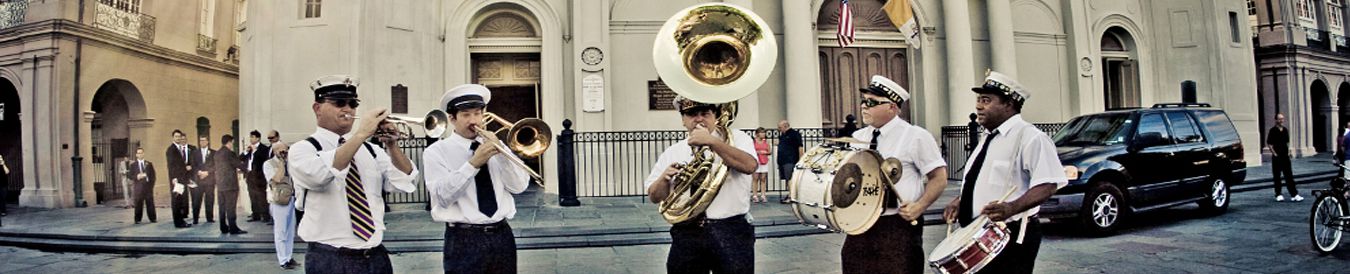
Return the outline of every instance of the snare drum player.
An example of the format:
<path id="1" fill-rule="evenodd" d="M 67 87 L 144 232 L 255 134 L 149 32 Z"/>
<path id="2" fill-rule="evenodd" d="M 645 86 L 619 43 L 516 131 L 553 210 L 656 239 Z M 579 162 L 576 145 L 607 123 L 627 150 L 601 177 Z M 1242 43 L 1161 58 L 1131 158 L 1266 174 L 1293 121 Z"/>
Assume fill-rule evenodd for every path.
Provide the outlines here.
<path id="1" fill-rule="evenodd" d="M 381 138 L 385 143 L 384 150 L 365 141 L 375 135 L 377 128 L 384 127 L 386 131 L 394 126 L 384 121 L 388 113 L 384 108 L 375 108 L 356 119 L 354 114 L 359 103 L 356 80 L 348 76 L 335 75 L 322 77 L 310 85 L 314 95 L 313 109 L 318 128 L 309 138 L 292 146 L 288 166 L 296 191 L 305 214 L 298 227 L 298 234 L 308 245 L 304 266 L 307 273 L 393 273 L 387 250 L 382 244 L 385 227 L 382 191 L 396 191 L 410 193 L 416 190 L 413 180 L 417 177 L 418 171 L 391 138 Z"/>
<path id="2" fill-rule="evenodd" d="M 432 195 L 432 219 L 446 224 L 442 261 L 445 273 L 517 273 L 516 247 L 513 231 L 506 221 L 514 217 L 516 210 L 512 194 L 518 194 L 527 189 L 530 177 L 524 170 L 513 164 L 509 157 L 516 157 L 512 152 L 499 150 L 497 145 L 506 146 L 492 135 L 480 135 L 474 128 L 483 126 L 484 109 L 491 98 L 490 91 L 482 85 L 466 84 L 452 88 L 443 94 L 439 105 L 447 114 L 454 131 L 442 140 L 431 145 L 423 156 L 427 189 Z"/>
<path id="3" fill-rule="evenodd" d="M 670 146 L 663 151 L 644 183 L 651 202 L 658 203 L 673 196 L 669 179 L 680 172 L 680 165 L 687 163 L 693 158 L 692 146 L 709 146 L 711 151 L 723 159 L 730 170 L 717 195 L 702 215 L 674 225 L 670 230 L 672 242 L 666 268 L 669 273 L 754 273 L 754 229 L 746 218 L 750 205 L 752 175 L 758 166 L 753 141 L 749 135 L 739 130 L 728 130 L 733 139 L 734 145 L 727 143 L 720 133 L 714 132 L 720 111 L 717 105 L 700 103 L 677 96 L 674 102 L 681 115 L 682 124 L 689 133 L 689 137 Z"/>
<path id="4" fill-rule="evenodd" d="M 1041 204 L 1057 190 L 1067 184 L 1067 179 L 1053 142 L 1048 135 L 1023 119 L 1020 114 L 1025 102 L 1030 96 L 1029 92 L 1012 78 L 996 72 L 990 72 L 982 85 L 971 89 L 978 94 L 976 105 L 977 120 L 986 136 L 976 149 L 976 154 L 968 160 L 961 196 L 948 203 L 943 216 L 949 223 L 957 218 L 962 226 L 970 224 L 976 217 L 983 215 L 995 222 L 1006 222 L 1012 239 L 1001 253 L 982 269 L 981 273 L 1032 273 L 1042 238 L 1041 230 L 1037 215 Z M 999 200 L 1010 191 L 1007 200 Z"/>
<path id="5" fill-rule="evenodd" d="M 926 263 L 922 246 L 922 215 L 924 210 L 938 199 L 946 185 L 947 177 L 946 163 L 933 136 L 925 129 L 911 124 L 899 117 L 902 103 L 910 99 L 910 93 L 891 80 L 879 75 L 874 75 L 869 85 L 862 89 L 862 118 L 867 127 L 853 132 L 852 137 L 868 143 L 853 145 L 877 151 L 883 159 L 896 158 L 902 163 L 901 177 L 889 187 L 891 192 L 885 193 L 884 209 L 879 220 L 863 234 L 846 236 L 841 253 L 841 260 L 844 273 L 923 273 Z"/>

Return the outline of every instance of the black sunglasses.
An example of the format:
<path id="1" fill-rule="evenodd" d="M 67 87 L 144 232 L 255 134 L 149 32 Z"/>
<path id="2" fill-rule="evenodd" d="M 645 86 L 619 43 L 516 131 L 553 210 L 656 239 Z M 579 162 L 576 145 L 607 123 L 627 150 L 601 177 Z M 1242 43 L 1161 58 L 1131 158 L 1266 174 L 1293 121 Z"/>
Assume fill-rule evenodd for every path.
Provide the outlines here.
<path id="1" fill-rule="evenodd" d="M 325 99 L 334 105 L 339 108 L 344 108 L 342 107 L 350 106 L 353 108 L 357 108 L 359 105 L 359 99 Z"/>
<path id="2" fill-rule="evenodd" d="M 864 98 L 861 100 L 861 104 L 869 108 L 874 107 L 878 105 L 892 103 L 891 101 L 883 101 L 870 98 Z"/>

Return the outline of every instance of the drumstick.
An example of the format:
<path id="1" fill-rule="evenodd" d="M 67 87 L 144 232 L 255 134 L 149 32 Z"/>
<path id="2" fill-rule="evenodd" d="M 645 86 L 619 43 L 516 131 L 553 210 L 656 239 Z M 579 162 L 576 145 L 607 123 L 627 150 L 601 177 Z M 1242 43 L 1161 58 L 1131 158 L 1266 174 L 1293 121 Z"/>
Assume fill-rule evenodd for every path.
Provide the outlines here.
<path id="1" fill-rule="evenodd" d="M 1001 201 L 1006 200 L 1009 196 L 1015 192 L 1016 188 L 1011 188 L 999 199 L 995 201 Z M 947 235 L 950 235 L 952 233 L 952 229 L 954 221 L 953 219 L 947 219 Z M 983 218 L 987 218 L 987 216 L 980 216 Z"/>

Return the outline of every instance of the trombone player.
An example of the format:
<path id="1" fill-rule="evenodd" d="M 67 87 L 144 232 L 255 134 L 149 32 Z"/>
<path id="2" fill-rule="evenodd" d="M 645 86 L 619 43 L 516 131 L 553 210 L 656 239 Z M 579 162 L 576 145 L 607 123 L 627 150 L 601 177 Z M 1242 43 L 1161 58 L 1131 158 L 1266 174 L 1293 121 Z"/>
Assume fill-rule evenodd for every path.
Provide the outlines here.
<path id="1" fill-rule="evenodd" d="M 452 133 L 427 148 L 424 157 L 426 187 L 431 194 L 433 220 L 446 224 L 442 261 L 445 273 L 517 273 L 516 246 L 512 230 L 507 220 L 513 218 L 516 210 L 512 194 L 519 194 L 526 189 L 531 178 L 523 166 L 512 164 L 520 160 L 510 151 L 501 151 L 505 144 L 483 129 L 485 122 L 485 107 L 491 100 L 491 93 L 485 86 L 474 84 L 463 84 L 446 91 L 440 100 L 439 109 L 444 110 L 453 129 Z"/>
<path id="2" fill-rule="evenodd" d="M 672 184 L 669 179 L 681 173 L 681 165 L 693 159 L 693 146 L 709 146 L 713 153 L 725 160 L 726 165 L 731 170 L 716 196 L 703 214 L 682 222 L 674 224 L 670 230 L 672 241 L 666 267 L 668 273 L 754 273 L 754 229 L 746 218 L 750 205 L 751 175 L 758 167 L 753 141 L 749 135 L 739 130 L 728 130 L 733 139 L 734 145 L 725 142 L 725 132 L 714 132 L 721 109 L 719 105 L 700 103 L 679 96 L 673 101 L 680 113 L 682 124 L 688 132 L 688 137 L 663 150 L 644 183 L 651 202 L 658 203 L 672 197 Z"/>

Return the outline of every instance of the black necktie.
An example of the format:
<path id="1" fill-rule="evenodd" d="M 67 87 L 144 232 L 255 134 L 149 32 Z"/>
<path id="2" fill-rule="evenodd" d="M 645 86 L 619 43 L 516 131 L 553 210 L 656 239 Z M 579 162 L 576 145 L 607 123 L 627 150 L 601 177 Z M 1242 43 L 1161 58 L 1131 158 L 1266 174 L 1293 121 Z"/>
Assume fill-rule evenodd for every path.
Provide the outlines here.
<path id="1" fill-rule="evenodd" d="M 184 163 L 189 163 L 190 158 L 189 157 L 188 158 L 189 152 L 186 146 L 180 146 L 181 151 L 183 155 L 182 159 L 184 160 Z"/>
<path id="2" fill-rule="evenodd" d="M 879 137 L 881 133 L 879 128 L 873 130 L 872 134 L 872 138 L 869 145 L 869 149 L 873 150 L 877 150 L 878 148 Z"/>
<path id="3" fill-rule="evenodd" d="M 973 192 L 988 150 L 992 139 L 1000 133 L 997 131 L 993 131 L 985 139 L 981 148 L 974 161 L 968 169 L 962 190 L 958 214 L 958 218 L 962 226 L 968 225 L 973 220 Z"/>
<path id="4" fill-rule="evenodd" d="M 488 164 L 484 163 L 475 177 L 476 194 L 478 198 L 478 205 L 479 211 L 490 218 L 494 215 L 497 210 L 497 204 L 493 187 L 491 181 L 492 181 Z M 475 141 L 470 144 L 471 153 L 481 146 L 479 142 Z"/>

